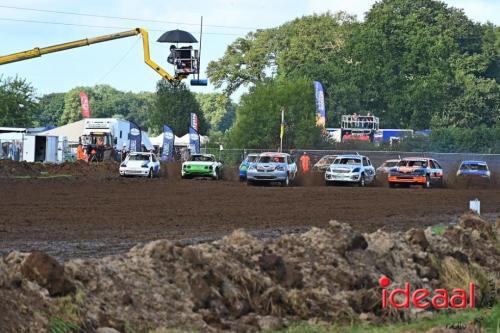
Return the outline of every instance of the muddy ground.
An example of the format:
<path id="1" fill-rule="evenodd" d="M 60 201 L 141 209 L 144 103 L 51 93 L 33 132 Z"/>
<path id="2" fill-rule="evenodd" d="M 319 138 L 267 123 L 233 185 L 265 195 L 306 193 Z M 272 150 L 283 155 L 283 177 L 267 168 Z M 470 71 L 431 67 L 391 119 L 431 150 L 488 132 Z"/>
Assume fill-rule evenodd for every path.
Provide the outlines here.
<path id="1" fill-rule="evenodd" d="M 397 231 L 443 223 L 447 224 L 467 209 L 469 200 L 477 198 L 481 200 L 481 210 L 484 216 L 493 222 L 500 214 L 500 189 L 468 189 L 438 188 L 426 190 L 421 188 L 391 189 L 384 187 L 325 187 L 317 177 L 297 179 L 300 186 L 285 188 L 273 186 L 250 187 L 236 180 L 236 171 L 227 168 L 224 181 L 200 180 L 180 180 L 179 166 L 173 164 L 164 170 L 160 179 L 134 179 L 117 177 L 112 165 L 90 166 L 82 165 L 65 165 L 61 168 L 45 171 L 41 178 L 32 178 L 40 175 L 40 170 L 31 167 L 28 179 L 0 177 L 0 253 L 7 253 L 14 249 L 24 251 L 41 250 L 64 260 L 77 257 L 94 257 L 123 252 L 137 243 L 162 238 L 190 243 L 216 239 L 241 227 L 261 238 L 274 238 L 283 233 L 301 232 L 313 226 L 323 227 L 334 218 L 351 224 L 356 231 L 369 232 L 382 228 L 388 231 Z M 71 177 L 43 178 L 59 174 L 70 174 Z M 15 175 L 25 175 L 15 165 Z M 4 169 L 4 174 L 12 175 L 11 170 Z"/>

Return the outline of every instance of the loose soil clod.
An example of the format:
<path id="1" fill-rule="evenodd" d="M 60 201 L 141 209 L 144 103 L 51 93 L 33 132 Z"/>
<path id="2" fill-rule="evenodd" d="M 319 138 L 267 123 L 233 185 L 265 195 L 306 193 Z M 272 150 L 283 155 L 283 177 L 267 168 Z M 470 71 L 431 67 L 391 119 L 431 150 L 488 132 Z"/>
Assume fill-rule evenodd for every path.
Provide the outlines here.
<path id="1" fill-rule="evenodd" d="M 381 291 L 377 281 L 384 274 L 393 281 L 391 287 L 399 287 L 408 280 L 412 285 L 430 289 L 462 287 L 466 279 L 477 283 L 476 302 L 477 306 L 486 306 L 492 302 L 491 296 L 498 285 L 500 254 L 498 244 L 499 234 L 487 222 L 472 214 L 465 214 L 458 225 L 448 229 L 444 236 L 436 235 L 428 228 L 423 233 L 416 228 L 407 232 L 376 232 L 362 235 L 348 225 L 332 221 L 325 229 L 314 228 L 302 234 L 287 235 L 271 240 L 259 240 L 241 229 L 216 242 L 185 246 L 162 240 L 134 247 L 126 254 L 86 260 L 72 260 L 64 264 L 64 271 L 59 271 L 61 280 L 68 279 L 78 290 L 65 297 L 50 297 L 43 282 L 26 278 L 22 268 L 34 255 L 14 252 L 0 259 L 0 298 L 8 300 L 8 305 L 0 304 L 0 325 L 2 332 L 43 331 L 53 317 L 69 320 L 89 331 L 102 327 L 110 327 L 119 331 L 176 327 L 189 330 L 251 332 L 269 328 L 279 328 L 295 321 L 316 320 L 350 323 L 362 320 L 382 323 L 407 320 L 421 316 L 422 312 L 387 310 L 381 308 Z M 459 250 L 463 260 L 456 259 L 453 254 Z M 465 237 L 477 231 L 479 236 Z M 60 304 L 73 304 L 63 308 Z"/>

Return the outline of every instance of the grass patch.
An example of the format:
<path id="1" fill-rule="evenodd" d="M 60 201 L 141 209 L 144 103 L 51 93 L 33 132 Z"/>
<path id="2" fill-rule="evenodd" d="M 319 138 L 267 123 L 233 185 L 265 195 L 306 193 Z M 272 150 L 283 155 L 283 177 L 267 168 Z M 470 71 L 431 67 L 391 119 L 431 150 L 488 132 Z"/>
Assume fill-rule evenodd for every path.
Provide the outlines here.
<path id="1" fill-rule="evenodd" d="M 49 175 L 48 174 L 43 176 L 37 177 L 39 179 L 43 179 L 60 178 L 69 178 L 73 176 L 69 174 L 65 174 Z"/>
<path id="2" fill-rule="evenodd" d="M 73 176 L 70 174 L 60 174 L 50 175 L 50 174 L 46 172 L 43 172 L 42 171 L 41 176 L 33 177 L 28 175 L 22 176 L 15 176 L 12 178 L 17 179 L 49 179 L 66 178 L 70 178 Z"/>
<path id="3" fill-rule="evenodd" d="M 332 324 L 311 325 L 307 324 L 299 324 L 283 330 L 275 331 L 269 330 L 265 333 L 416 333 L 425 332 L 435 327 L 440 327 L 444 328 L 448 325 L 464 325 L 476 323 L 475 325 L 482 327 L 487 332 L 495 333 L 500 331 L 500 304 L 498 304 L 491 309 L 469 310 L 462 310 L 451 313 L 440 313 L 432 318 L 419 319 L 408 323 L 403 323 L 384 325 L 362 324 L 356 324 L 347 326 L 343 326 Z"/>
<path id="4" fill-rule="evenodd" d="M 82 329 L 76 324 L 62 319 L 57 317 L 52 317 L 49 321 L 49 323 L 48 332 L 53 333 L 77 333 L 82 332 Z"/>
<path id="5" fill-rule="evenodd" d="M 432 232 L 437 235 L 442 235 L 446 229 L 447 227 L 441 224 L 437 225 L 436 225 L 431 228 Z"/>

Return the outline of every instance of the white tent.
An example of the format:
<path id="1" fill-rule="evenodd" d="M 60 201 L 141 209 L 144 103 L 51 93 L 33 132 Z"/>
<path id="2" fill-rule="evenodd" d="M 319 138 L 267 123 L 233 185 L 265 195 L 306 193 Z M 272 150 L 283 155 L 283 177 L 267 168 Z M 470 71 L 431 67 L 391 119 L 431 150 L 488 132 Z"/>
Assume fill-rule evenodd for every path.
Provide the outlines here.
<path id="1" fill-rule="evenodd" d="M 163 133 L 155 137 L 151 138 L 150 139 L 152 144 L 156 146 L 162 147 L 163 145 L 163 135 L 164 135 Z M 180 138 L 176 136 L 175 135 L 175 140 L 174 142 L 176 146 L 179 139 L 180 141 Z"/>
<path id="2" fill-rule="evenodd" d="M 63 136 L 67 138 L 68 142 L 73 143 L 78 143 L 84 129 L 84 119 L 65 125 L 43 132 L 36 134 L 42 136 Z"/>
<path id="3" fill-rule="evenodd" d="M 188 133 L 183 136 L 179 138 L 179 137 L 175 136 L 174 146 L 189 146 L 189 133 Z M 161 147 L 163 146 L 163 133 L 155 137 L 151 138 L 151 141 L 153 145 Z M 209 140 L 208 136 L 204 136 L 200 135 L 200 142 L 202 145 L 207 143 L 210 141 Z"/>

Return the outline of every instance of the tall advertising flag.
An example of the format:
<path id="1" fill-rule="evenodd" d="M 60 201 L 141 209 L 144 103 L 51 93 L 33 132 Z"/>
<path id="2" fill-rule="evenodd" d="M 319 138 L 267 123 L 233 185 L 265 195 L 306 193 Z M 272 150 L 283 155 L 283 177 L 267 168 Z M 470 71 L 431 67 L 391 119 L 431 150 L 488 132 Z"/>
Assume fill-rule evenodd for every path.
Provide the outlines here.
<path id="1" fill-rule="evenodd" d="M 326 123 L 326 112 L 323 87 L 320 82 L 316 81 L 314 81 L 315 92 L 316 102 L 316 126 L 325 128 Z"/>
<path id="2" fill-rule="evenodd" d="M 173 160 L 174 152 L 174 144 L 175 138 L 174 134 L 172 130 L 169 126 L 165 125 L 163 127 L 163 147 L 161 159 L 163 161 L 169 161 Z"/>
<path id="3" fill-rule="evenodd" d="M 141 152 L 142 150 L 141 146 L 142 144 L 142 134 L 140 128 L 134 122 L 130 122 L 130 129 L 129 134 L 128 136 L 130 145 L 129 145 L 131 153 L 132 152 Z"/>
<path id="4" fill-rule="evenodd" d="M 82 108 L 81 110 L 83 118 L 89 118 L 91 113 L 91 112 L 89 104 L 89 100 L 87 95 L 84 91 L 80 91 L 80 93 L 79 94 Z"/>
<path id="5" fill-rule="evenodd" d="M 190 126 L 198 132 L 199 130 L 199 124 L 197 115 L 195 113 L 191 113 L 190 116 L 191 121 L 190 122 Z"/>
<path id="6" fill-rule="evenodd" d="M 193 127 L 189 127 L 189 128 L 190 150 L 191 154 L 199 154 L 200 152 L 200 138 L 198 133 Z"/>

